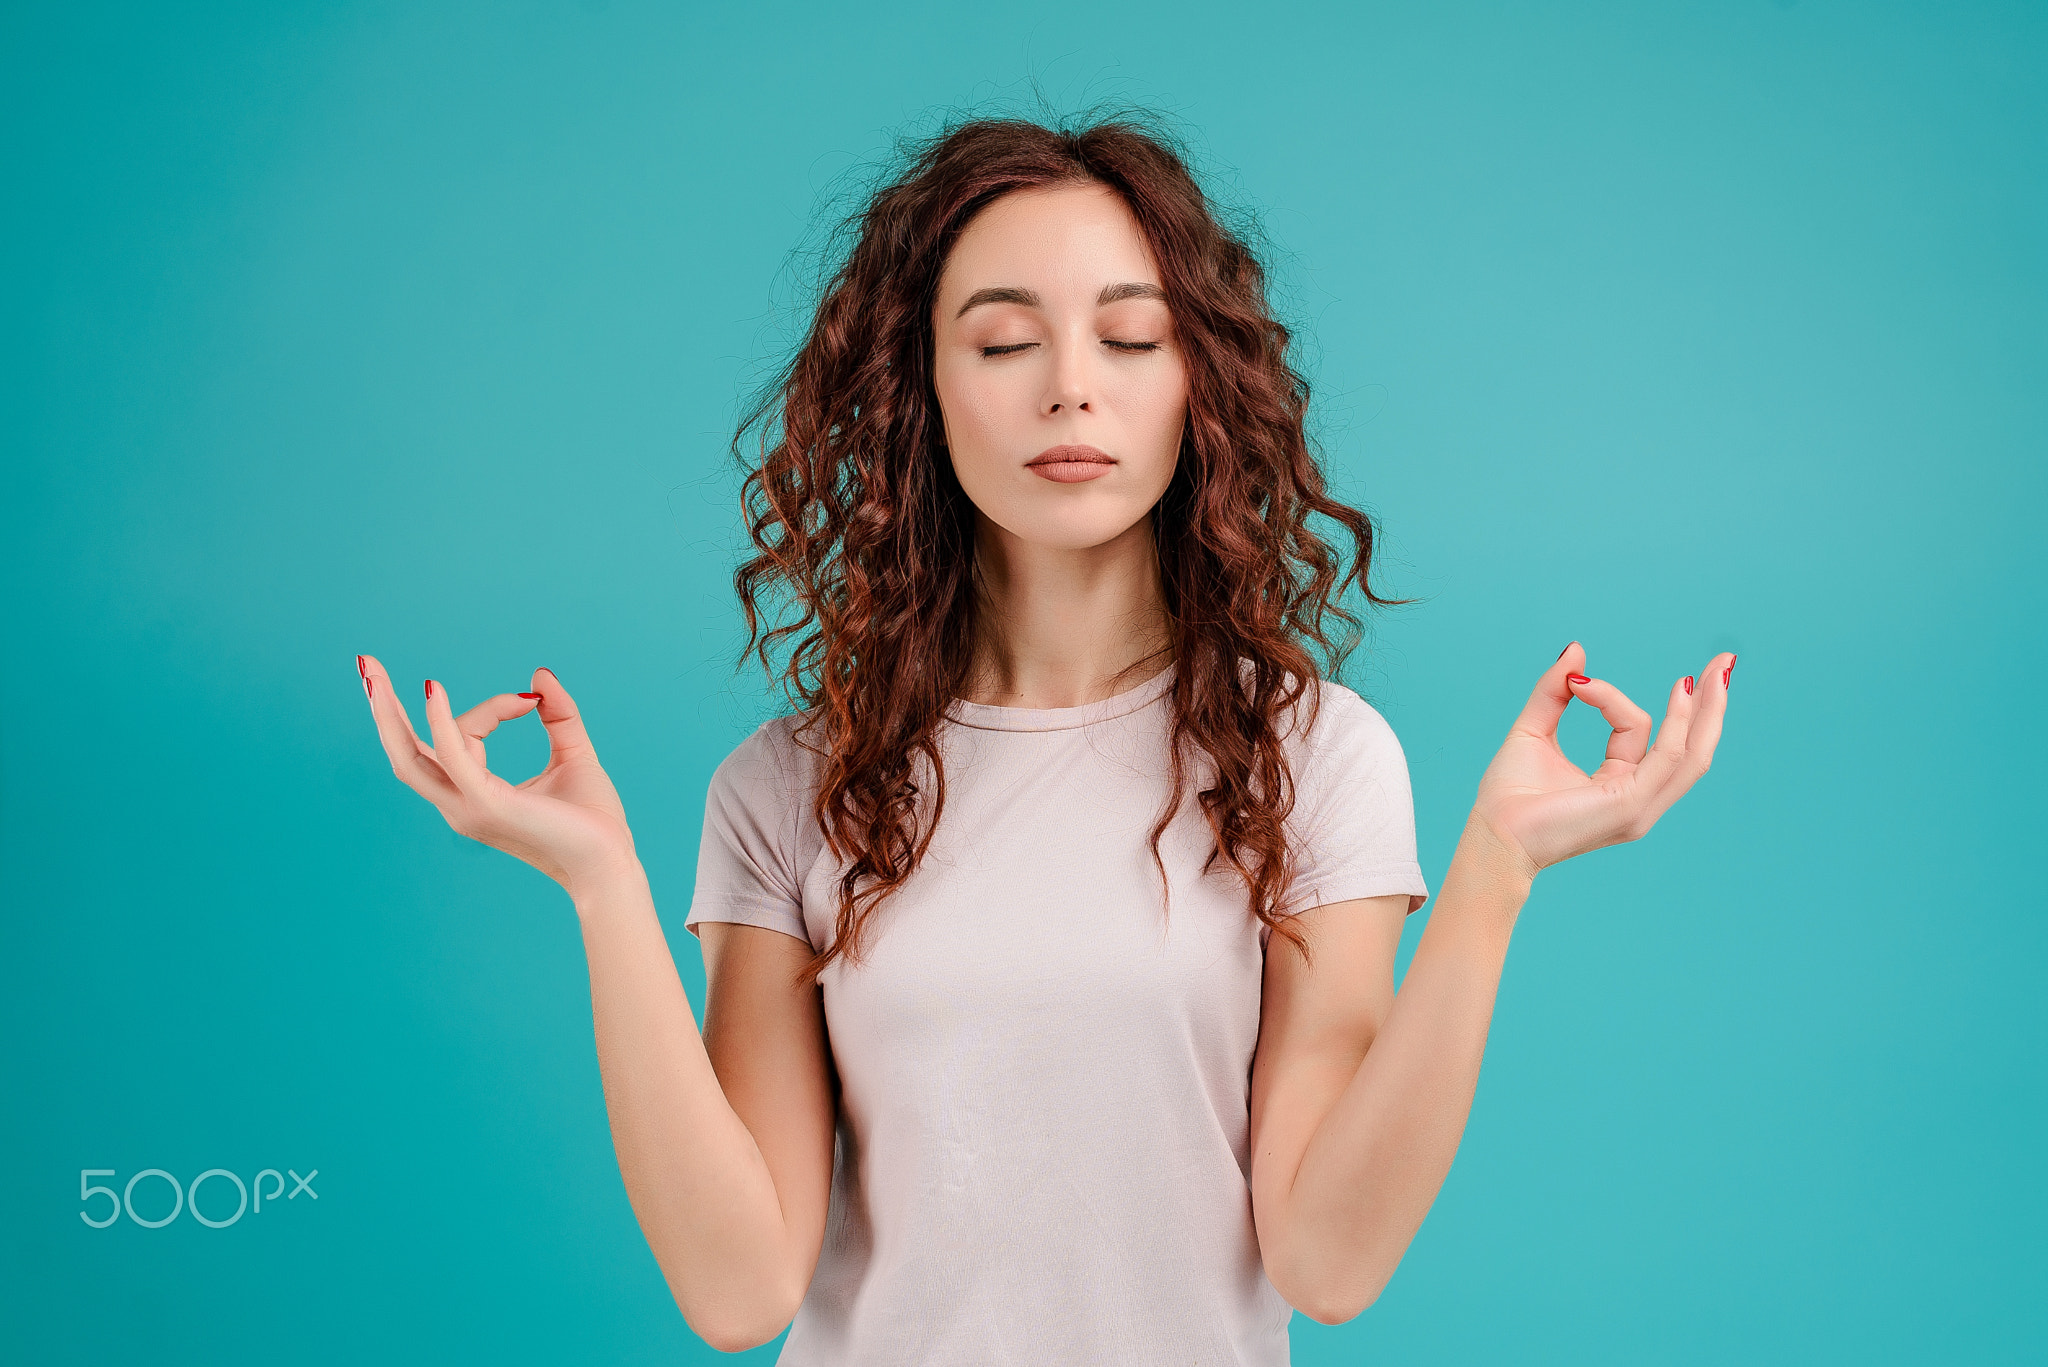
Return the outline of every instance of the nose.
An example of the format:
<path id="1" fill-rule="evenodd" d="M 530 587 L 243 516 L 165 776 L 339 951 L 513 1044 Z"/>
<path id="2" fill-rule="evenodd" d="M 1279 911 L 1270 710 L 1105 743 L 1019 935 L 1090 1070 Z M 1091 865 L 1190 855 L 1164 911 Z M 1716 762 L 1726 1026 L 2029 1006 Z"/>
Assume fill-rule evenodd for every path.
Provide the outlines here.
<path id="1" fill-rule="evenodd" d="M 1092 353 L 1085 343 L 1067 340 L 1053 346 L 1053 362 L 1041 408 L 1045 415 L 1076 412 L 1092 412 L 1094 377 L 1091 370 Z"/>

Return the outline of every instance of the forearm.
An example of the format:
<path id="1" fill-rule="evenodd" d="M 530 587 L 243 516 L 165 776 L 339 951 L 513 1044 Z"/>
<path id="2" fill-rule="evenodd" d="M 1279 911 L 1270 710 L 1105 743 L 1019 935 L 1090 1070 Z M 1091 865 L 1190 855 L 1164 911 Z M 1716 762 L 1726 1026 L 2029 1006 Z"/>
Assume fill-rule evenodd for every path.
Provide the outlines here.
<path id="1" fill-rule="evenodd" d="M 1287 1200 L 1289 1278 L 1318 1308 L 1317 1319 L 1341 1323 L 1370 1305 L 1393 1274 L 1449 1171 L 1469 1115 L 1508 943 L 1535 871 L 1475 818 L 1468 823 L 1394 1004 L 1360 1065 L 1308 1144 Z"/>
<path id="2" fill-rule="evenodd" d="M 801 1296 L 796 1264 L 771 1174 L 753 1137 L 727 1099 L 714 1072 L 659 921 L 643 871 L 636 863 L 575 897 L 589 966 L 596 1045 L 614 1145 L 631 1205 L 678 1305 L 693 1328 L 715 1346 L 730 1350 L 780 1328 Z"/>

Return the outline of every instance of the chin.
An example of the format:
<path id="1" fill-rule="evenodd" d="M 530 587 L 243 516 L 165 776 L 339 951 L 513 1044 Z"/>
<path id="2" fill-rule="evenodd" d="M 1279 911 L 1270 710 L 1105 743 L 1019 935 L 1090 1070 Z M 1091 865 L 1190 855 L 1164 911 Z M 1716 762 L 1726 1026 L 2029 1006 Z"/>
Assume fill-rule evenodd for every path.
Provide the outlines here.
<path id="1" fill-rule="evenodd" d="M 1124 516 L 1121 511 L 1108 515 L 1079 515 L 1077 510 L 1071 510 L 1065 515 L 1047 516 L 1042 514 L 1003 520 L 1004 528 L 1021 541 L 1033 546 L 1051 550 L 1086 550 L 1105 545 L 1118 539 L 1145 516 L 1145 509 L 1132 516 Z"/>

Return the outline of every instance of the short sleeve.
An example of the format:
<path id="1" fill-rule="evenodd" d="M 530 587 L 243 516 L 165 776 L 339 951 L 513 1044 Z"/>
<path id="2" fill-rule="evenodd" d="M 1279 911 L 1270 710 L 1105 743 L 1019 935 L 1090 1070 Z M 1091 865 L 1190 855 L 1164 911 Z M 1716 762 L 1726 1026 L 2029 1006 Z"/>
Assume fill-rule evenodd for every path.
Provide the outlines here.
<path id="1" fill-rule="evenodd" d="M 1332 903 L 1399 893 L 1410 894 L 1409 913 L 1422 906 L 1429 895 L 1418 861 L 1410 779 L 1403 750 L 1385 718 L 1353 691 L 1335 682 L 1322 681 L 1319 713 L 1294 762 L 1296 801 L 1290 824 L 1297 840 L 1296 875 L 1283 906 L 1297 912 Z"/>
<path id="2" fill-rule="evenodd" d="M 806 797 L 791 755 L 790 717 L 767 722 L 718 765 L 708 787 L 693 898 L 684 926 L 696 935 L 699 922 L 712 921 L 760 926 L 810 941 L 803 912 L 803 842 L 798 837 L 807 816 Z"/>

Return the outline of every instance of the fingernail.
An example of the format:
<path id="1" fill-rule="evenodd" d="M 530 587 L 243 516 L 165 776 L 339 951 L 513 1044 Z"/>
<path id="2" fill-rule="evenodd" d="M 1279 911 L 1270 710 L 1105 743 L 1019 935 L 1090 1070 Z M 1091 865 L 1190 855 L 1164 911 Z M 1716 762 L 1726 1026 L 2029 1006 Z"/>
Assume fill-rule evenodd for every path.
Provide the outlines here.
<path id="1" fill-rule="evenodd" d="M 1567 646 L 1561 650 L 1556 658 L 1561 660 L 1563 654 L 1569 650 L 1572 643 L 1568 642 Z"/>
<path id="2" fill-rule="evenodd" d="M 1569 682 L 1575 685 L 1582 685 L 1590 682 L 1589 677 L 1574 673 L 1567 676 Z"/>
<path id="3" fill-rule="evenodd" d="M 362 681 L 365 691 L 366 699 L 374 700 L 373 683 L 365 673 L 362 677 Z"/>
<path id="4" fill-rule="evenodd" d="M 433 681 L 430 679 L 425 681 L 425 696 L 430 699 L 433 695 L 434 691 Z"/>
<path id="5" fill-rule="evenodd" d="M 1693 694 L 1694 686 L 1694 676 L 1686 676 L 1683 681 L 1684 692 L 1689 695 Z"/>
<path id="6" fill-rule="evenodd" d="M 355 657 L 358 665 L 359 676 L 367 677 L 365 659 L 363 655 L 359 654 Z"/>
<path id="7" fill-rule="evenodd" d="M 1724 669 L 1724 687 L 1728 686 L 1732 673 L 1732 669 L 1737 657 L 1731 656 L 1731 660 L 1729 666 Z"/>
<path id="8" fill-rule="evenodd" d="M 534 692 L 522 692 L 516 695 L 523 699 L 537 700 L 543 697 L 542 693 Z"/>

